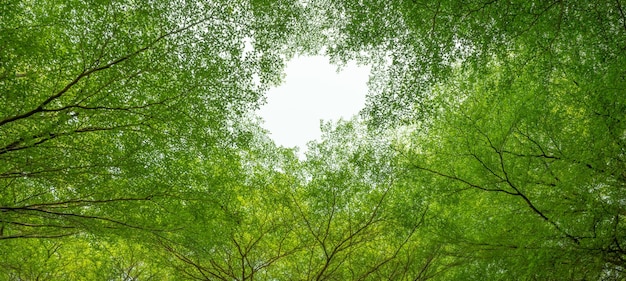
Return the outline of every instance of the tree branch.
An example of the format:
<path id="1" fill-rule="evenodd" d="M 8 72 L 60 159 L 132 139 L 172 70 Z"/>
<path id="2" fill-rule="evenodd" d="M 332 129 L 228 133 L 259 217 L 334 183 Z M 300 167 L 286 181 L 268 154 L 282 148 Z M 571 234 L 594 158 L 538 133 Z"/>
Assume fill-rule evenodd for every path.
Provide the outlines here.
<path id="1" fill-rule="evenodd" d="M 7 117 L 0 121 L 0 127 L 8 123 L 29 117 L 37 113 L 45 111 L 44 107 L 53 101 L 64 95 L 67 92 L 84 78 L 89 76 L 92 74 L 105 70 L 132 58 L 148 50 L 161 41 L 170 36 L 187 30 L 209 19 L 209 16 L 180 28 L 163 34 L 152 41 L 145 46 L 133 52 L 118 58 L 106 64 L 92 68 L 88 70 L 84 70 L 75 78 L 63 88 L 53 95 L 49 97 L 38 105 L 36 108 L 25 113 Z"/>
<path id="2" fill-rule="evenodd" d="M 77 234 L 79 234 L 79 232 L 70 232 L 72 233 L 56 234 L 47 235 L 35 234 L 22 234 L 18 235 L 0 236 L 0 240 L 15 239 L 21 238 L 48 239 L 58 238 L 76 235 Z"/>

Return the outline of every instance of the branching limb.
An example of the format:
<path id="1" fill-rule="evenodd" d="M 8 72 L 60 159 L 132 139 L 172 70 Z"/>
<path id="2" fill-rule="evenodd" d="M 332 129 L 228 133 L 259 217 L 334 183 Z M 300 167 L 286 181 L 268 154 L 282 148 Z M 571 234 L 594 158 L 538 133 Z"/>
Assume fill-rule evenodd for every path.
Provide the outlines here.
<path id="1" fill-rule="evenodd" d="M 44 107 L 51 103 L 53 101 L 61 97 L 82 80 L 91 75 L 110 68 L 123 62 L 135 57 L 140 54 L 148 50 L 166 38 L 182 32 L 194 27 L 208 20 L 210 18 L 208 17 L 202 19 L 180 28 L 163 34 L 152 41 L 145 46 L 133 52 L 120 57 L 103 65 L 97 66 L 87 70 L 83 70 L 80 74 L 76 76 L 73 80 L 60 90 L 39 104 L 36 108 L 24 113 L 7 117 L 1 120 L 0 121 L 0 127 L 6 124 L 19 120 L 27 118 L 37 113 L 45 111 Z"/>

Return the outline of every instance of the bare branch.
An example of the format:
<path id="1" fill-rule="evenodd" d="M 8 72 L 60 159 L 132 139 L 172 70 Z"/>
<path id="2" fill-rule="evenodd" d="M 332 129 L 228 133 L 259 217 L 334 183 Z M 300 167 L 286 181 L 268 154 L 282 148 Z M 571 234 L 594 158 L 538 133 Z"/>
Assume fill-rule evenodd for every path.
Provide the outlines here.
<path id="1" fill-rule="evenodd" d="M 130 128 L 134 131 L 140 131 L 132 128 L 147 125 L 141 121 L 140 123 L 136 123 L 126 124 L 108 127 L 85 127 L 63 132 L 55 133 L 49 133 L 37 135 L 31 137 L 32 140 L 37 140 L 33 143 L 28 145 L 19 145 L 23 142 L 28 141 L 22 138 L 0 149 L 0 155 L 13 151 L 16 151 L 34 147 L 53 139 L 58 137 L 71 135 L 75 133 L 84 133 L 100 131 L 107 131 L 125 128 Z"/>
<path id="2" fill-rule="evenodd" d="M 446 178 L 462 183 L 473 188 L 485 191 L 496 192 L 500 192 L 508 194 L 517 196 L 518 194 L 514 192 L 509 191 L 502 189 L 494 189 L 488 188 L 475 184 L 472 183 L 464 179 L 460 178 L 456 176 L 446 174 L 429 168 L 418 166 L 420 165 L 412 164 L 412 167 Z"/>
<path id="3" fill-rule="evenodd" d="M 117 220 L 105 217 L 92 215 L 86 215 L 74 213 L 68 213 L 44 209 L 24 207 L 12 207 L 4 206 L 0 207 L 0 211 L 7 212 L 5 211 L 20 212 L 32 212 L 39 213 L 61 217 L 72 217 L 76 218 L 89 219 L 108 222 L 117 225 L 134 229 L 142 230 L 155 231 L 164 231 L 159 229 L 153 229 L 130 224 Z"/>
<path id="4" fill-rule="evenodd" d="M 72 233 L 54 234 L 47 235 L 37 234 L 24 234 L 14 235 L 4 236 L 0 236 L 0 240 L 15 239 L 23 238 L 40 239 L 47 239 L 60 238 L 64 237 L 71 236 L 78 234 L 80 232 L 70 232 Z"/>

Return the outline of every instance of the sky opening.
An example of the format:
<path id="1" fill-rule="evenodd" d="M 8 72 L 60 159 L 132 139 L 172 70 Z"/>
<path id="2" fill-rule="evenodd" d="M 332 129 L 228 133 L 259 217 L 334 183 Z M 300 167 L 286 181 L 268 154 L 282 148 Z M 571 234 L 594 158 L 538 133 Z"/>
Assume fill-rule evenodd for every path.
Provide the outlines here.
<path id="1" fill-rule="evenodd" d="M 302 154 L 306 149 L 306 143 L 321 137 L 320 120 L 330 120 L 347 119 L 358 113 L 365 106 L 365 98 L 367 91 L 367 81 L 370 70 L 369 66 L 358 66 L 354 63 L 350 63 L 337 72 L 337 66 L 331 65 L 326 57 L 320 56 L 312 57 L 297 57 L 288 62 L 285 70 L 286 76 L 282 85 L 272 89 L 267 93 L 267 103 L 259 109 L 259 114 L 264 120 L 263 127 L 269 131 L 271 137 L 277 145 L 288 147 L 299 147 Z"/>

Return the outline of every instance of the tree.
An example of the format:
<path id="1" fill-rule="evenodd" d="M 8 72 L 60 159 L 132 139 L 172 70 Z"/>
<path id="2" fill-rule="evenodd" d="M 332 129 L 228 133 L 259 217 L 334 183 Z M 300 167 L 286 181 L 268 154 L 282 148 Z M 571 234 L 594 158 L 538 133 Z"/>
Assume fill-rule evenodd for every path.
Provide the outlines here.
<path id="1" fill-rule="evenodd" d="M 291 190 L 293 211 L 299 220 L 297 232 L 303 246 L 300 251 L 289 257 L 292 267 L 284 279 L 297 280 L 365 280 L 398 279 L 402 270 L 412 266 L 422 260 L 414 260 L 408 257 L 411 253 L 415 253 L 415 241 L 419 228 L 423 221 L 426 210 L 418 206 L 411 211 L 421 213 L 421 220 L 403 220 L 403 216 L 399 216 L 397 204 L 404 204 L 395 200 L 403 194 L 394 183 L 397 176 L 394 163 L 394 153 L 390 148 L 385 137 L 370 135 L 361 121 L 357 119 L 341 120 L 334 124 L 329 122 L 322 125 L 322 141 L 310 143 L 306 158 L 297 172 L 301 174 L 302 183 Z"/>
<path id="2" fill-rule="evenodd" d="M 220 213 L 223 218 L 216 220 L 213 215 L 198 214 L 193 223 L 194 235 L 188 235 L 183 239 L 176 237 L 160 240 L 158 244 L 177 259 L 173 263 L 176 271 L 188 278 L 199 280 L 274 280 L 283 276 L 288 258 L 302 248 L 301 239 L 297 234 L 297 222 L 289 203 L 288 190 L 297 182 L 289 167 L 298 163 L 295 153 L 291 150 L 276 147 L 257 124 L 244 122 L 245 126 L 251 133 L 251 142 L 248 148 L 240 151 L 242 173 L 235 177 L 239 179 L 228 186 L 229 192 L 226 196 L 231 197 L 222 201 Z M 203 209 L 201 205 L 190 209 Z"/>
<path id="3" fill-rule="evenodd" d="M 357 59 L 376 64 L 370 84 L 370 93 L 364 114 L 369 116 L 370 125 L 385 128 L 394 124 L 413 124 L 419 120 L 428 120 L 434 113 L 431 101 L 431 86 L 453 77 L 452 71 L 459 66 L 474 69 L 469 73 L 471 81 L 481 81 L 482 70 L 495 60 L 508 66 L 501 70 L 501 75 L 514 79 L 517 75 L 517 69 L 530 61 L 545 71 L 565 71 L 567 77 L 587 87 L 613 85 L 605 79 L 622 73 L 620 69 L 624 62 L 624 49 L 626 38 L 626 18 L 623 5 L 620 1 L 453 1 L 321 1 L 310 1 L 309 6 L 323 16 L 321 27 L 327 46 L 327 54 L 339 61 Z M 583 84 L 581 78 L 589 78 Z"/>
<path id="4" fill-rule="evenodd" d="M 514 278 L 528 280 L 621 280 L 625 274 L 625 211 L 626 73 L 626 17 L 620 1 L 325 1 L 157 2 L 116 1 L 47 3 L 10 1 L 0 8 L 0 230 L 0 279 L 62 279 L 125 280 L 158 278 L 172 280 L 498 280 Z M 280 82 L 283 62 L 296 53 L 322 53 L 340 64 L 352 59 L 374 64 L 368 102 L 361 118 L 324 124 L 322 140 L 310 144 L 305 160 L 299 160 L 293 150 L 274 146 L 251 113 L 262 101 L 265 89 Z"/>
<path id="5" fill-rule="evenodd" d="M 624 78 L 626 18 L 620 1 L 605 2 L 529 1 L 444 1 L 430 2 L 408 1 L 314 1 L 311 6 L 325 14 L 327 24 L 324 32 L 329 54 L 340 62 L 355 58 L 377 64 L 371 80 L 368 104 L 363 112 L 372 128 L 384 132 L 407 128 L 414 135 L 396 142 L 397 148 L 413 171 L 400 184 L 415 189 L 413 199 L 424 202 L 436 216 L 430 218 L 432 231 L 439 234 L 432 239 L 443 244 L 440 263 L 456 265 L 444 273 L 442 279 L 500 279 L 507 274 L 529 279 L 580 279 L 621 278 L 624 266 L 622 208 L 624 137 Z"/>
<path id="6" fill-rule="evenodd" d="M 459 75 L 460 81 L 435 88 L 442 100 L 442 113 L 427 130 L 416 133 L 411 146 L 404 149 L 408 164 L 424 178 L 414 184 L 436 199 L 444 224 L 437 227 L 443 240 L 455 246 L 450 255 L 465 253 L 457 258 L 469 259 L 468 264 L 476 267 L 473 276 L 498 276 L 497 272 L 533 279 L 569 278 L 574 280 L 617 278 L 622 275 L 625 255 L 622 217 L 624 212 L 621 200 L 626 177 L 623 173 L 624 128 L 620 117 L 600 114 L 597 100 L 619 102 L 619 95 L 595 97 L 557 71 L 547 74 L 531 63 L 518 70 L 518 78 L 511 81 L 501 75 L 499 66 L 493 66 L 492 72 L 483 71 L 482 84 L 464 80 L 465 75 Z M 440 198 L 444 193 L 449 198 Z"/>
<path id="7" fill-rule="evenodd" d="M 2 4 L 0 30 L 0 125 L 0 237 L 2 252 L 17 248 L 19 254 L 28 255 L 26 249 L 56 238 L 67 237 L 59 241 L 83 240 L 97 236 L 91 246 L 111 235 L 125 238 L 131 249 L 137 241 L 145 242 L 156 236 L 166 238 L 176 234 L 195 235 L 194 231 L 184 232 L 193 215 L 221 213 L 220 208 L 234 191 L 228 188 L 240 173 L 239 150 L 247 146 L 246 134 L 235 122 L 258 105 L 267 86 L 279 81 L 290 33 L 295 33 L 302 8 L 297 1 L 203 2 L 192 1 L 162 2 L 107 1 L 95 2 L 67 1 L 60 3 L 10 1 Z M 31 241 L 4 242 L 24 238 Z"/>

